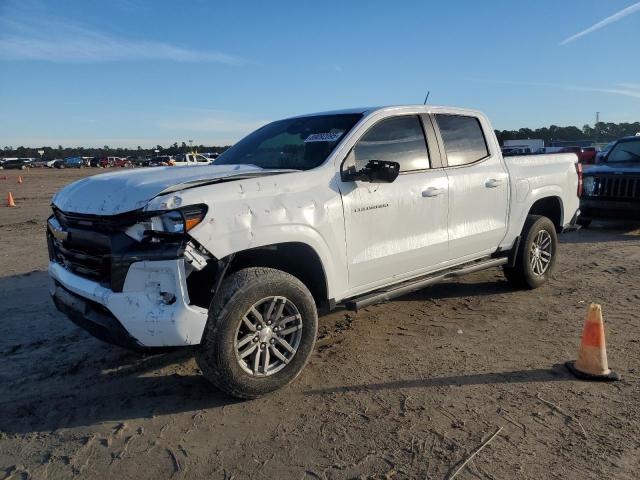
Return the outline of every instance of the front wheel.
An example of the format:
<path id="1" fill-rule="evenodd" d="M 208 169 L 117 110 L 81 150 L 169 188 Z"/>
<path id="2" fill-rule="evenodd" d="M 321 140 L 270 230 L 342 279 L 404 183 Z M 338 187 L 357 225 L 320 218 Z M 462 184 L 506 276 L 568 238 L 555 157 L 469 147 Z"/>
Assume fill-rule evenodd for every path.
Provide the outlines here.
<path id="1" fill-rule="evenodd" d="M 255 398 L 278 389 L 294 380 L 306 364 L 313 350 L 317 334 L 317 311 L 313 297 L 305 285 L 297 278 L 280 270 L 253 267 L 240 270 L 230 275 L 223 283 L 211 304 L 207 323 L 196 359 L 205 377 L 220 389 L 230 395 L 246 399 Z"/>
<path id="2" fill-rule="evenodd" d="M 557 258 L 558 243 L 555 227 L 552 221 L 547 217 L 535 215 L 529 215 L 523 228 L 514 267 L 504 267 L 504 273 L 507 279 L 516 286 L 533 289 L 541 286 L 549 279 L 554 270 Z"/>

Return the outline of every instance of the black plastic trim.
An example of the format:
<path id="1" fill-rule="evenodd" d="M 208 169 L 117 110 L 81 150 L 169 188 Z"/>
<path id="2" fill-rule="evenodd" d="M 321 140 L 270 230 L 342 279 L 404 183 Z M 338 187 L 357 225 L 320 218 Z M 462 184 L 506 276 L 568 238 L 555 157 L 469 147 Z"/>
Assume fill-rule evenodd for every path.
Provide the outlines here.
<path id="1" fill-rule="evenodd" d="M 58 310 L 65 314 L 71 321 L 95 337 L 105 342 L 131 350 L 144 351 L 151 349 L 140 344 L 105 307 L 94 302 L 85 299 L 75 294 L 56 282 L 52 298 Z"/>

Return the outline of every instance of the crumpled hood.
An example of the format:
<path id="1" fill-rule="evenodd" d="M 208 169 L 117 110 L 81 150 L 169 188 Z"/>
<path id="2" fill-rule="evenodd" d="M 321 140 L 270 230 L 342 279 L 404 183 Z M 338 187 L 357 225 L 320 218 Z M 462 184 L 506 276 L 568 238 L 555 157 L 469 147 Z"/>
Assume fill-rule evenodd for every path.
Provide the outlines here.
<path id="1" fill-rule="evenodd" d="M 153 198 L 162 193 L 180 190 L 235 177 L 283 173 L 283 170 L 265 170 L 253 165 L 210 165 L 208 166 L 188 166 L 144 168 L 133 170 L 124 170 L 91 176 L 75 182 L 60 190 L 53 198 L 52 203 L 62 211 L 75 213 L 99 215 L 114 215 L 142 208 Z"/>

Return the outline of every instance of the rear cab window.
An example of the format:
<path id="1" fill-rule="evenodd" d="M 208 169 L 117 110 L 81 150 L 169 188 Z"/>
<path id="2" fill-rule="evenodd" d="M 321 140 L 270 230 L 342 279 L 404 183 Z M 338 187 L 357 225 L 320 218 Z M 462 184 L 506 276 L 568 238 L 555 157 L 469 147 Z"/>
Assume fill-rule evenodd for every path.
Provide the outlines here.
<path id="1" fill-rule="evenodd" d="M 485 136 L 478 118 L 471 116 L 448 114 L 436 114 L 435 117 L 437 125 L 441 135 L 448 164 L 449 167 L 468 165 L 478 162 L 489 156 L 489 152 Z"/>

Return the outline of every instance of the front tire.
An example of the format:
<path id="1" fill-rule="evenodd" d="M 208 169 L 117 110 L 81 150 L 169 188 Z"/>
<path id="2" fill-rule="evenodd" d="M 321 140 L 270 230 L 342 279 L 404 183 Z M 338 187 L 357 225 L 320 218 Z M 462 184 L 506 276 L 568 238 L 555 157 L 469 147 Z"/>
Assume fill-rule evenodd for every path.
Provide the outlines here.
<path id="1" fill-rule="evenodd" d="M 555 269 L 558 248 L 557 235 L 553 222 L 547 217 L 535 215 L 529 215 L 526 220 L 523 229 L 514 267 L 504 267 L 504 274 L 511 283 L 519 287 L 534 289 L 539 287 L 548 281 Z"/>
<path id="2" fill-rule="evenodd" d="M 223 283 L 211 304 L 207 323 L 196 359 L 205 377 L 221 390 L 232 396 L 245 399 L 252 399 L 279 389 L 294 380 L 303 369 L 313 350 L 317 334 L 317 311 L 313 297 L 305 285 L 295 277 L 277 269 L 253 267 L 240 270 L 230 275 Z"/>

